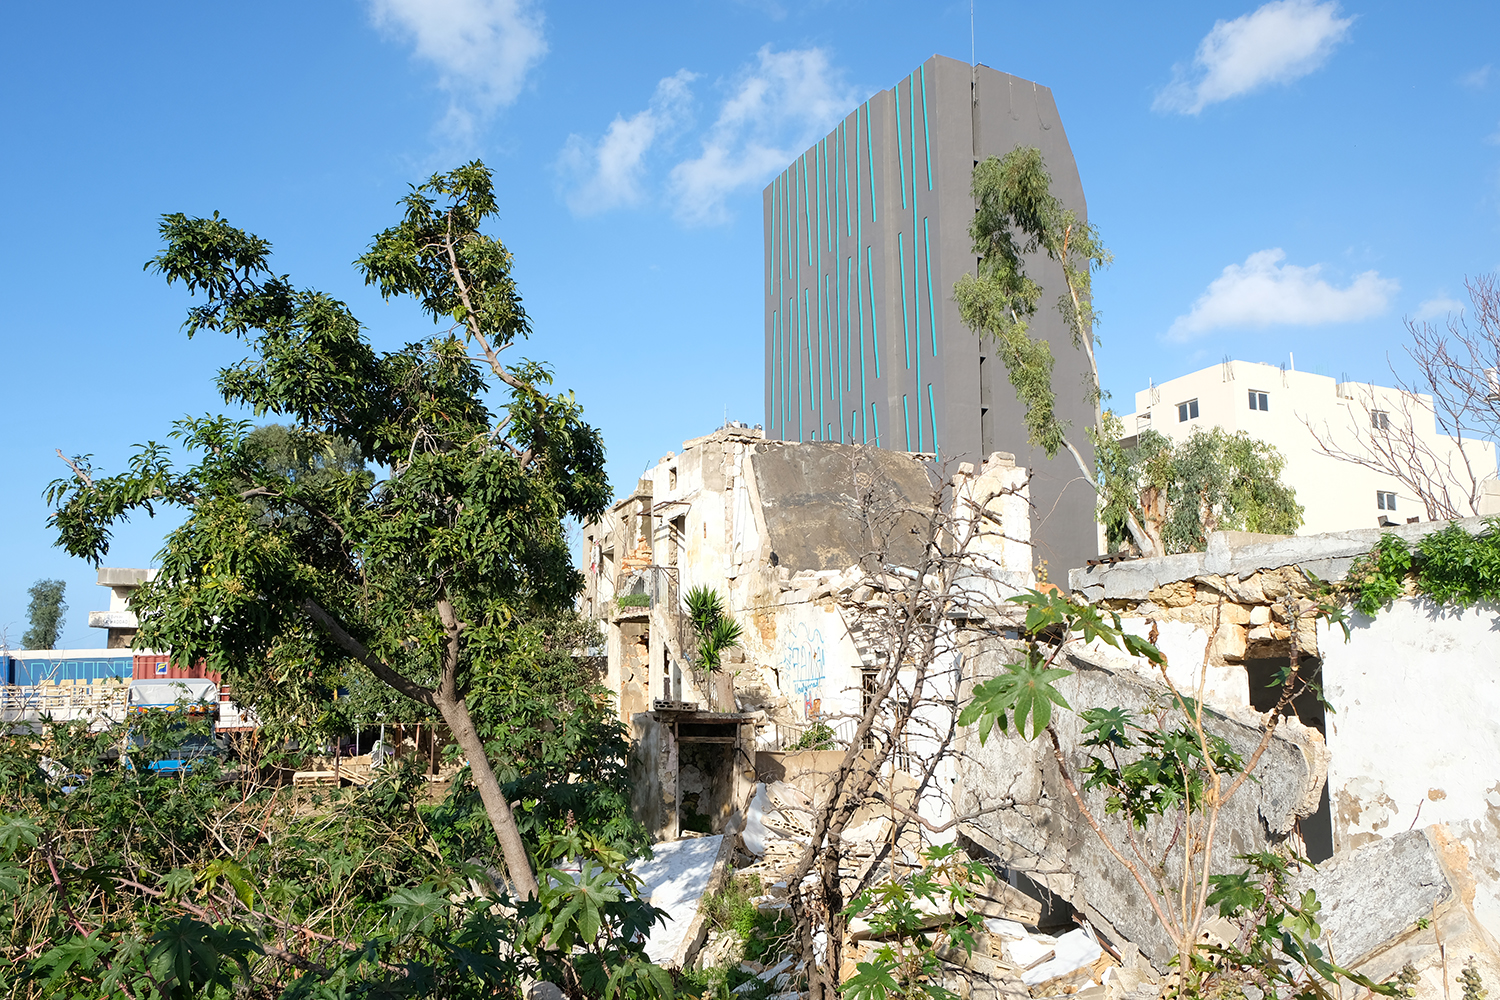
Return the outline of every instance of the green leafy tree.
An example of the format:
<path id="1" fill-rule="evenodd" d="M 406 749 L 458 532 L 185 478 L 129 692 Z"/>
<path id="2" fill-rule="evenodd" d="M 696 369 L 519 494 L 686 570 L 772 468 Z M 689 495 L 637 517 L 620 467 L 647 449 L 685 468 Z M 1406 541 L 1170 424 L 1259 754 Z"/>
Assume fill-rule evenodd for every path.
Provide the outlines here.
<path id="1" fill-rule="evenodd" d="M 43 579 L 35 582 L 28 590 L 30 601 L 27 612 L 29 626 L 22 638 L 22 647 L 28 649 L 53 649 L 60 637 L 67 605 L 64 601 L 66 581 L 51 579 Z"/>
<path id="2" fill-rule="evenodd" d="M 1096 469 L 1086 461 L 1075 440 L 1076 431 L 1057 415 L 1053 372 L 1055 358 L 1048 340 L 1034 338 L 1029 330 L 1044 289 L 1027 270 L 1027 257 L 1040 254 L 1059 265 L 1065 288 L 1056 305 L 1078 350 L 1083 351 L 1089 367 L 1082 393 L 1096 415 L 1094 425 L 1083 430 L 1098 447 L 1101 392 L 1095 355 L 1097 314 L 1092 301 L 1092 273 L 1113 262 L 1095 227 L 1081 219 L 1051 192 L 1051 180 L 1039 149 L 1019 146 L 1003 157 L 991 156 L 975 166 L 971 184 L 977 210 L 969 230 L 978 264 L 977 275 L 966 274 L 955 284 L 954 295 L 964 322 L 977 333 L 990 338 L 1024 409 L 1029 440 L 1050 458 L 1065 448 L 1074 459 L 1083 478 L 1102 495 Z M 1124 518 L 1133 538 L 1146 554 L 1160 554 L 1128 510 Z"/>
<path id="3" fill-rule="evenodd" d="M 1110 546 L 1122 544 L 1131 538 L 1129 525 L 1133 519 L 1141 526 L 1159 555 L 1204 550 L 1210 533 L 1220 530 L 1239 530 L 1273 534 L 1293 534 L 1303 523 L 1303 508 L 1297 503 L 1294 489 L 1280 481 L 1286 460 L 1275 447 L 1242 431 L 1231 434 L 1220 428 L 1198 429 L 1178 443 L 1155 431 L 1144 432 L 1131 449 L 1121 446 L 1122 429 L 1117 417 L 1106 411 L 1097 452 L 1101 493 L 1100 514 Z"/>
<path id="4" fill-rule="evenodd" d="M 107 553 L 112 525 L 135 512 L 180 506 L 187 518 L 166 540 L 160 574 L 136 596 L 141 641 L 186 663 L 202 658 L 240 690 L 259 697 L 317 696 L 359 669 L 441 717 L 467 760 L 517 893 L 534 897 L 537 885 L 515 820 L 468 705 L 470 693 L 502 657 L 519 619 L 568 605 L 581 582 L 570 563 L 562 519 L 596 515 L 609 499 L 601 439 L 570 394 L 550 393 L 550 370 L 529 359 L 502 364 L 501 354 L 531 333 L 504 245 L 480 229 L 497 211 L 490 171 L 477 161 L 411 188 L 399 223 L 377 235 L 356 266 L 385 297 L 410 296 L 442 329 L 395 351 L 376 352 L 346 305 L 326 294 L 297 287 L 270 269 L 270 243 L 220 219 L 167 215 L 160 226 L 165 248 L 146 265 L 203 298 L 188 311 L 187 334 L 216 330 L 247 341 L 251 356 L 220 371 L 217 382 L 226 402 L 280 418 L 298 433 L 351 442 L 382 473 L 325 463 L 314 476 L 270 464 L 247 424 L 220 415 L 179 421 L 171 434 L 192 462 L 179 469 L 161 443 L 147 443 L 119 476 L 98 476 L 85 456 L 47 491 L 59 545 L 96 563 Z"/>
<path id="5" fill-rule="evenodd" d="M 713 674 L 720 670 L 723 654 L 739 646 L 743 628 L 725 610 L 721 596 L 711 588 L 700 585 L 690 589 L 686 597 L 689 621 L 693 630 L 698 666 L 703 670 L 705 683 L 711 684 Z"/>

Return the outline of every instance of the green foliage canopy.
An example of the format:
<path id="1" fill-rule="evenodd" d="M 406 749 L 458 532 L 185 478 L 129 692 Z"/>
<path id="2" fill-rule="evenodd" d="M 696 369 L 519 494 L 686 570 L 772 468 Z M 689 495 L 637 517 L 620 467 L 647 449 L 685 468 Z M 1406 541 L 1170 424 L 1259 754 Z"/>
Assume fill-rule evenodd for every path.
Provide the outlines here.
<path id="1" fill-rule="evenodd" d="M 1272 534 L 1292 534 L 1302 525 L 1303 507 L 1296 502 L 1295 491 L 1280 480 L 1286 461 L 1276 448 L 1241 431 L 1230 434 L 1220 428 L 1196 429 L 1186 440 L 1176 443 L 1154 430 L 1141 434 L 1132 448 L 1121 447 L 1122 428 L 1117 417 L 1107 411 L 1095 443 L 1101 492 L 1100 517 L 1112 548 L 1132 538 L 1127 518 L 1137 517 L 1148 534 L 1159 533 L 1163 555 L 1204 550 L 1209 533 L 1219 530 L 1239 530 Z"/>
<path id="2" fill-rule="evenodd" d="M 22 637 L 22 647 L 26 649 L 53 649 L 58 641 L 65 620 L 64 615 L 67 609 L 64 597 L 66 586 L 65 580 L 43 579 L 35 582 L 28 590 L 30 600 L 27 611 L 29 627 Z"/>
<path id="3" fill-rule="evenodd" d="M 965 324 L 991 339 L 1025 410 L 1029 439 L 1050 457 L 1066 444 L 1067 425 L 1056 415 L 1052 371 L 1055 360 L 1048 342 L 1031 336 L 1028 325 L 1035 314 L 1043 288 L 1027 270 L 1026 257 L 1039 251 L 1062 268 L 1066 288 L 1057 305 L 1073 337 L 1074 347 L 1086 351 L 1091 373 L 1084 392 L 1091 405 L 1098 402 L 1099 390 L 1093 352 L 1097 317 L 1091 300 L 1091 274 L 1113 260 L 1094 227 L 1083 221 L 1050 192 L 1051 179 L 1039 150 L 1021 146 L 1002 157 L 989 157 L 974 168 L 971 188 L 977 208 L 969 230 L 978 262 L 977 276 L 963 275 L 953 291 Z"/>
<path id="4" fill-rule="evenodd" d="M 187 519 L 166 540 L 159 577 L 136 594 L 140 641 L 186 663 L 202 658 L 251 700 L 302 698 L 315 702 L 359 667 L 405 697 L 437 711 L 466 755 L 505 856 L 512 883 L 526 896 L 536 889 L 522 843 L 471 716 L 466 698 L 504 652 L 518 617 L 567 605 L 581 582 L 571 566 L 562 519 L 599 513 L 609 498 L 602 441 L 570 394 L 551 394 L 548 368 L 525 358 L 503 365 L 499 354 L 531 333 L 504 245 L 480 229 L 497 211 L 490 171 L 476 161 L 411 188 L 400 223 L 378 234 L 356 265 L 384 296 L 411 295 L 442 329 L 395 351 L 376 352 L 345 304 L 323 293 L 299 288 L 270 269 L 270 244 L 220 219 L 165 215 L 160 229 L 166 247 L 146 265 L 203 298 L 188 311 L 187 334 L 216 330 L 246 341 L 251 355 L 218 373 L 225 402 L 281 418 L 304 440 L 349 442 L 385 475 L 346 463 L 321 463 L 314 474 L 272 460 L 244 422 L 220 415 L 178 421 L 171 435 L 192 461 L 179 469 L 163 445 L 148 441 L 122 475 L 97 476 L 85 455 L 74 460 L 75 474 L 48 489 L 59 545 L 96 563 L 106 555 L 114 522 L 162 504 L 183 508 Z M 498 414 L 487 403 L 492 389 L 501 395 Z"/>

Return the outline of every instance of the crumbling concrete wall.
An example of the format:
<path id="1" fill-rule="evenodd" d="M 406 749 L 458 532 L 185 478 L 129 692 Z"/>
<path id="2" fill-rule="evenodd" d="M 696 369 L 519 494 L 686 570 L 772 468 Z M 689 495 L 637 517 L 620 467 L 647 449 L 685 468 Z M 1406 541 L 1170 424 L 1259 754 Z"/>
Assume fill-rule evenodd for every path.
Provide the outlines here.
<path id="1" fill-rule="evenodd" d="M 1013 734 L 993 734 L 983 746 L 976 731 L 968 730 L 961 736 L 958 781 L 954 797 L 960 833 L 1015 871 L 1021 872 L 1069 902 L 1114 939 L 1131 941 L 1159 966 L 1173 954 L 1170 940 L 1158 924 L 1145 894 L 1087 824 L 1064 785 L 1047 739 L 1028 741 Z M 1258 780 L 1244 784 L 1222 812 L 1210 865 L 1219 872 L 1243 870 L 1233 857 L 1283 842 L 1299 819 L 1316 811 L 1326 771 L 1327 753 L 1319 734 L 1290 719 L 1277 732 L 1255 773 Z M 1168 705 L 1166 688 L 1148 683 L 1132 671 L 1118 669 L 1084 656 L 1071 656 L 1065 664 L 1073 673 L 1056 685 L 1074 709 L 1121 706 L 1137 714 L 1158 712 Z M 1248 758 L 1263 735 L 1259 717 L 1246 711 L 1207 711 L 1205 725 Z M 974 684 L 988 678 L 1021 655 L 1018 643 L 977 635 L 965 653 Z M 1080 748 L 1082 722 L 1074 712 L 1061 711 L 1053 717 L 1070 770 L 1076 779 L 1087 756 Z M 1144 854 L 1156 860 L 1166 856 L 1175 831 L 1174 823 L 1157 820 L 1135 836 Z M 1086 797 L 1090 808 L 1116 843 L 1129 853 L 1130 835 L 1123 820 L 1106 815 L 1104 796 L 1097 791 Z M 1168 882 L 1181 874 L 1175 857 L 1167 865 Z"/>
<path id="2" fill-rule="evenodd" d="M 872 531 L 865 511 L 922 505 L 936 489 L 965 498 L 984 497 L 986 510 L 972 547 L 988 557 L 972 585 L 997 601 L 1033 583 L 1025 473 L 1007 453 L 995 453 L 979 470 L 964 464 L 949 483 L 934 482 L 934 468 L 925 457 L 854 445 L 765 441 L 756 429 L 730 425 L 669 454 L 643 476 L 635 493 L 583 528 L 585 576 L 583 610 L 608 624 L 609 681 L 617 692 L 623 720 L 659 700 L 692 702 L 717 710 L 762 711 L 770 724 L 761 736 L 768 746 L 818 720 L 847 723 L 860 713 L 862 673 L 877 665 L 860 641 L 858 621 L 871 607 L 878 608 L 899 581 L 880 581 L 886 567 L 911 565 L 921 557 L 921 535 L 914 515 L 893 514 Z M 692 638 L 682 605 L 687 592 L 699 584 L 716 589 L 743 630 L 740 647 L 727 655 L 720 684 L 732 677 L 733 691 L 714 690 L 692 665 Z M 621 608 L 617 597 L 633 593 L 650 596 L 649 608 Z"/>
<path id="3" fill-rule="evenodd" d="M 1411 826 L 1418 819 L 1449 823 L 1484 822 L 1500 804 L 1500 609 L 1483 605 L 1466 611 L 1439 608 L 1424 598 L 1399 598 L 1373 619 L 1353 614 L 1347 641 L 1340 627 L 1313 619 L 1307 571 L 1324 580 L 1340 580 L 1354 559 L 1370 550 L 1384 532 L 1376 529 L 1292 538 L 1220 533 L 1211 537 L 1207 552 L 1075 570 L 1074 588 L 1120 612 L 1127 627 L 1141 634 L 1155 633 L 1158 645 L 1169 657 L 1174 682 L 1187 684 L 1208 655 L 1207 701 L 1225 709 L 1242 708 L 1255 703 L 1267 679 L 1251 675 L 1256 660 L 1285 661 L 1292 644 L 1291 607 L 1300 611 L 1295 642 L 1303 657 L 1317 657 L 1314 667 L 1332 711 L 1326 718 L 1333 850 L 1347 851 Z M 1388 529 L 1411 544 L 1447 524 L 1430 522 Z M 1099 657 L 1125 669 L 1139 669 L 1101 649 Z M 1484 530 L 1481 518 L 1456 522 L 1471 531 Z"/>
<path id="4" fill-rule="evenodd" d="M 1423 829 L 1404 831 L 1366 845 L 1296 877 L 1291 888 L 1298 894 L 1311 888 L 1320 902 L 1319 920 L 1325 935 L 1319 943 L 1343 966 L 1383 983 L 1409 965 L 1420 975 L 1414 989 L 1417 1000 L 1443 1000 L 1461 994 L 1460 972 L 1472 958 L 1486 985 L 1500 981 L 1500 945 L 1491 931 L 1493 915 L 1485 913 L 1485 892 L 1475 878 L 1489 864 L 1447 825 L 1435 824 Z"/>

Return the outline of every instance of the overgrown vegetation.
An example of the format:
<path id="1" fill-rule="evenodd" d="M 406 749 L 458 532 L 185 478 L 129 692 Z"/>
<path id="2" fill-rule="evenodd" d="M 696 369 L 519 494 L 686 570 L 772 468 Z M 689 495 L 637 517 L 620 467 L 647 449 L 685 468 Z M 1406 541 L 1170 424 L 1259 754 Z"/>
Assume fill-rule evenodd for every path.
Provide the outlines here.
<path id="1" fill-rule="evenodd" d="M 582 581 L 570 563 L 563 518 L 596 516 L 608 500 L 602 442 L 571 394 L 550 392 L 551 372 L 539 362 L 499 357 L 531 332 L 503 245 L 480 228 L 499 211 L 489 170 L 476 161 L 411 188 L 396 225 L 378 234 L 356 266 L 386 297 L 409 296 L 440 326 L 429 338 L 378 353 L 343 303 L 273 272 L 268 242 L 214 217 L 164 216 L 162 251 L 147 265 L 197 295 L 185 331 L 220 331 L 247 342 L 249 356 L 216 378 L 227 403 L 286 421 L 274 431 L 220 415 L 177 422 L 178 450 L 148 441 L 120 475 L 102 475 L 81 455 L 47 493 L 60 546 L 98 564 L 119 520 L 176 506 L 185 519 L 167 538 L 158 577 L 135 594 L 141 644 L 217 672 L 266 723 L 227 782 L 208 765 L 173 778 L 110 764 L 106 747 L 119 736 L 41 724 L 39 735 L 10 735 L 4 758 L 13 769 L 0 793 L 0 891 L 10 902 L 5 971 L 13 994 L 178 999 L 239 994 L 292 997 L 516 997 L 527 980 L 554 981 L 571 997 L 667 997 L 671 979 L 645 958 L 643 940 L 660 913 L 634 897 L 627 860 L 646 840 L 628 813 L 623 733 L 579 650 L 598 645 L 598 634 L 567 611 Z M 417 767 L 390 765 L 372 787 L 311 798 L 280 786 L 292 752 L 381 717 L 441 724 L 464 768 L 441 807 L 423 804 L 429 786 Z M 44 774 L 88 775 L 71 795 Z"/>
<path id="2" fill-rule="evenodd" d="M 1230 984 L 1249 982 L 1266 992 L 1330 997 L 1339 980 L 1392 996 L 1397 990 L 1335 965 L 1319 948 L 1318 904 L 1310 890 L 1295 900 L 1286 896 L 1288 866 L 1305 861 L 1269 853 L 1242 856 L 1248 870 L 1238 874 L 1213 873 L 1208 866 L 1224 806 L 1245 786 L 1272 740 L 1281 714 L 1308 688 L 1295 647 L 1279 680 L 1279 697 L 1252 752 L 1243 754 L 1207 729 L 1202 698 L 1207 659 L 1196 691 L 1181 693 L 1166 671 L 1166 659 L 1150 642 L 1123 631 L 1118 616 L 1058 595 L 1033 593 L 1012 599 L 1026 607 L 1023 658 L 978 685 L 959 722 L 977 726 L 981 741 L 1007 732 L 1031 741 L 1045 739 L 1064 786 L 1081 818 L 1135 881 L 1177 950 L 1177 992 L 1184 996 L 1215 996 Z M 1058 660 L 1071 643 L 1088 644 L 1096 639 L 1156 666 L 1171 702 L 1145 718 L 1121 706 L 1071 707 L 1055 684 L 1070 673 Z M 1206 950 L 1199 937 L 1211 906 L 1242 926 L 1241 945 Z M 1084 724 L 1080 746 L 1086 762 L 1074 773 L 1053 720 L 1054 710 L 1075 711 Z M 1170 876 L 1165 855 L 1159 865 L 1146 863 L 1137 838 L 1159 823 L 1178 831 L 1166 850 L 1181 866 Z M 1084 796 L 1102 790 L 1107 814 L 1118 814 L 1125 824 L 1124 837 L 1110 834 Z"/>
<path id="3" fill-rule="evenodd" d="M 1241 431 L 1231 434 L 1220 428 L 1196 429 L 1184 440 L 1176 443 L 1153 429 L 1142 433 L 1130 449 L 1119 444 L 1124 430 L 1117 417 L 1107 410 L 1094 441 L 1101 488 L 1099 515 L 1112 549 L 1133 540 L 1129 525 L 1133 517 L 1162 555 L 1204 550 L 1212 531 L 1233 530 L 1292 535 L 1302 524 L 1304 508 L 1296 502 L 1295 491 L 1280 480 L 1286 461 L 1276 448 Z"/>
<path id="4" fill-rule="evenodd" d="M 739 646 L 743 628 L 729 614 L 720 595 L 714 589 L 700 585 L 690 589 L 685 598 L 688 611 L 688 619 L 692 629 L 694 648 L 692 658 L 713 708 L 713 675 L 720 671 L 723 654 Z"/>
<path id="5" fill-rule="evenodd" d="M 82 722 L 0 737 L 0 990 L 15 997 L 187 998 L 244 995 L 259 997 L 517 997 L 524 978 L 549 978 L 575 997 L 603 996 L 612 978 L 623 996 L 666 996 L 670 983 L 642 955 L 640 940 L 657 913 L 634 897 L 625 855 L 578 823 L 561 830 L 540 823 L 528 838 L 544 887 L 535 899 L 517 900 L 485 858 L 494 853 L 482 807 L 456 792 L 437 810 L 422 806 L 429 787 L 415 759 L 392 761 L 369 787 L 310 793 L 262 781 L 303 764 L 302 755 L 271 738 L 245 745 L 239 759 L 197 758 L 191 770 L 169 775 L 149 772 L 149 757 L 200 732 L 201 724 L 153 714 L 144 718 L 140 744 L 127 747 L 120 727 L 92 733 Z"/>
<path id="6" fill-rule="evenodd" d="M 1438 604 L 1467 608 L 1482 602 L 1500 602 L 1500 517 L 1485 519 L 1482 530 L 1474 535 L 1455 522 L 1422 538 L 1414 550 L 1396 534 L 1384 533 L 1369 553 L 1354 561 L 1338 590 L 1347 595 L 1354 609 L 1368 616 L 1374 617 L 1394 600 L 1410 592 L 1428 597 Z"/>
<path id="7" fill-rule="evenodd" d="M 958 995 L 940 985 L 941 967 L 940 953 L 961 949 L 967 954 L 973 953 L 977 938 L 986 932 L 981 917 L 970 909 L 975 896 L 975 885 L 996 878 L 996 873 L 982 863 L 963 858 L 952 844 L 932 846 L 923 852 L 924 866 L 909 877 L 889 880 L 860 894 L 848 905 L 848 916 L 866 920 L 874 937 L 882 939 L 867 959 L 856 963 L 855 974 L 844 983 L 842 993 L 851 1000 L 886 1000 L 901 997 L 955 1000 Z M 932 913 L 946 914 L 947 919 L 933 929 Z"/>

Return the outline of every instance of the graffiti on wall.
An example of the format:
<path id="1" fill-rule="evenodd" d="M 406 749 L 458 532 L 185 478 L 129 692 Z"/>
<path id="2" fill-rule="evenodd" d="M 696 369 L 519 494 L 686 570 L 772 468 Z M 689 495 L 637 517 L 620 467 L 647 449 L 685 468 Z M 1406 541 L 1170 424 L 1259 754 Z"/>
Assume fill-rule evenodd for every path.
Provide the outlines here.
<path id="1" fill-rule="evenodd" d="M 805 717 L 812 718 L 820 714 L 821 686 L 825 676 L 825 644 L 821 631 L 798 622 L 780 642 L 779 668 L 783 683 L 790 683 L 794 691 L 803 697 Z"/>

